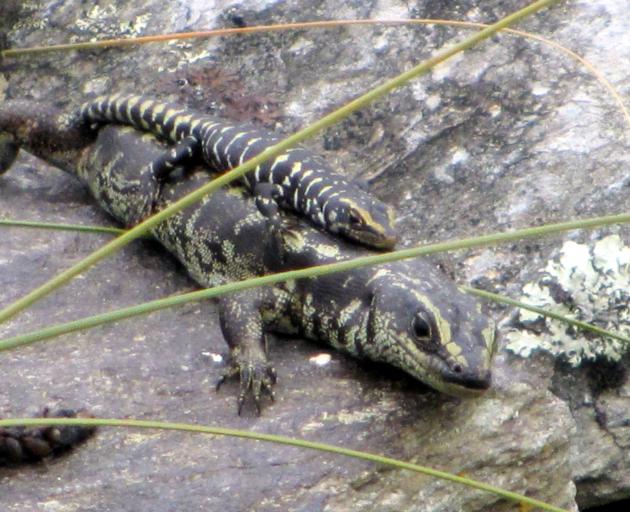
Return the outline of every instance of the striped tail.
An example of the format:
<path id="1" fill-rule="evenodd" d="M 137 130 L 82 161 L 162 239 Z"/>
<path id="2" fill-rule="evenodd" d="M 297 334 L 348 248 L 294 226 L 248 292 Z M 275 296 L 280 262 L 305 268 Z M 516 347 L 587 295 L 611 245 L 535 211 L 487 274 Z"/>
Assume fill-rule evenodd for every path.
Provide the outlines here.
<path id="1" fill-rule="evenodd" d="M 80 109 L 80 118 L 85 124 L 118 123 L 132 126 L 137 129 L 149 132 L 162 137 L 171 142 L 177 142 L 183 138 L 192 135 L 198 138 L 199 134 L 196 129 L 202 122 L 202 117 L 193 113 L 187 109 L 141 96 L 128 96 L 117 94 L 118 95 L 102 96 L 85 103 Z"/>

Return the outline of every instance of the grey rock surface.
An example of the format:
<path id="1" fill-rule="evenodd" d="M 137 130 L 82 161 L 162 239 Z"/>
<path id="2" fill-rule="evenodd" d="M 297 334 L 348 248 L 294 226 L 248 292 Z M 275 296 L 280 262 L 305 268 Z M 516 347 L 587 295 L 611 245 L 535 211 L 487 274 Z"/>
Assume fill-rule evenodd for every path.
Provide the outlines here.
<path id="1" fill-rule="evenodd" d="M 496 359 L 493 390 L 478 400 L 457 400 L 434 393 L 388 369 L 356 361 L 301 340 L 275 339 L 269 348 L 280 377 L 276 400 L 258 419 L 250 409 L 240 418 L 235 413 L 235 384 L 226 385 L 217 395 L 212 388 L 224 369 L 217 356 L 226 352 L 213 303 L 193 304 L 1 354 L 0 369 L 4 377 L 0 414 L 6 417 L 34 414 L 42 405 L 84 406 L 103 417 L 137 417 L 212 424 L 301 437 L 383 454 L 466 475 L 573 510 L 630 497 L 630 395 L 627 353 L 615 361 L 598 359 L 576 366 L 528 344 L 533 332 L 553 344 L 549 325 L 526 325 L 512 310 L 489 305 L 498 322 L 502 349 Z M 307 143 L 353 176 L 373 177 L 373 191 L 396 207 L 405 246 L 575 218 L 630 211 L 628 127 L 610 96 L 583 67 L 557 50 L 530 40 L 502 35 L 452 60 Z M 453 511 L 513 511 L 515 506 L 484 493 L 410 473 L 385 470 L 374 465 L 291 448 L 228 439 L 159 432 L 104 430 L 71 456 L 32 467 L 0 471 L 0 503 L 2 510 L 130 510 Z M 4 61 L 0 76 L 0 99 L 30 97 L 74 108 L 89 95 L 118 91 L 154 94 L 230 117 L 252 119 L 287 134 L 412 65 L 467 33 L 461 29 L 421 26 L 356 28 L 273 33 L 149 45 L 133 48 L 47 54 Z M 97 4 L 41 0 L 1 18 L 0 29 L 12 47 L 231 26 L 333 18 L 422 17 L 492 21 L 525 5 L 523 1 L 411 2 L 254 1 L 248 2 L 105 2 Z M 195 288 L 167 253 L 151 242 L 136 242 L 1 328 L 1 337 Z M 623 1 L 565 2 L 519 26 L 555 39 L 595 63 L 627 101 L 630 94 L 630 22 Z M 589 248 L 613 233 L 627 248 L 630 236 L 628 227 L 613 227 L 445 255 L 438 259 L 462 283 L 470 283 L 519 298 L 525 285 L 535 282 L 568 240 Z M 0 216 L 91 224 L 111 224 L 72 178 L 24 154 L 10 172 L 0 177 Z M 99 236 L 5 228 L 0 231 L 0 304 L 4 306 L 99 247 L 106 240 Z M 527 357 L 504 348 L 518 336 L 529 349 Z M 331 353 L 331 363 L 320 367 L 311 361 L 320 353 Z M 615 304 L 616 319 L 627 304 Z M 607 294 L 594 283 L 593 294 Z"/>

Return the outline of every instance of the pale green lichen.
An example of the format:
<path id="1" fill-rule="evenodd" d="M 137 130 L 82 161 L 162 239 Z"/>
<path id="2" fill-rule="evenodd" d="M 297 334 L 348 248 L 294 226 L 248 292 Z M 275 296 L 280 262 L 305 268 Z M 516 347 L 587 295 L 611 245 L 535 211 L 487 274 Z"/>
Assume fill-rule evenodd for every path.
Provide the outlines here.
<path id="1" fill-rule="evenodd" d="M 524 286 L 521 301 L 567 316 L 591 323 L 626 336 L 630 336 L 630 247 L 625 246 L 619 235 L 610 235 L 589 246 L 571 241 L 565 243 L 556 258 L 550 260 L 540 278 Z M 558 321 L 547 319 L 536 313 L 521 309 L 520 318 L 521 330 L 513 329 L 506 335 L 508 350 L 525 358 L 539 350 L 545 351 L 577 367 L 583 362 L 601 359 L 617 362 L 630 348 L 627 343 L 620 340 L 598 337 L 570 327 Z"/>
<path id="2" fill-rule="evenodd" d="M 135 16 L 131 20 L 125 19 L 120 22 L 120 14 L 116 5 L 110 4 L 104 6 L 94 5 L 86 12 L 85 16 L 76 20 L 75 25 L 78 29 L 93 33 L 98 34 L 101 39 L 105 36 L 111 37 L 130 36 L 136 36 L 143 35 L 145 30 L 149 26 L 152 16 L 151 12 Z"/>
<path id="3" fill-rule="evenodd" d="M 20 15 L 11 28 L 11 33 L 16 33 L 21 30 L 41 30 L 49 27 L 49 22 L 48 17 L 44 16 L 42 17 L 38 15 L 41 14 L 42 7 L 39 2 L 28 1 L 24 1 L 20 2 L 14 2 L 15 5 L 9 5 L 14 10 L 19 8 L 19 13 Z"/>
<path id="4" fill-rule="evenodd" d="M 111 4 L 105 7 L 97 5 L 92 6 L 85 14 L 84 18 L 79 18 L 75 21 L 75 25 L 78 29 L 86 31 L 93 31 L 96 29 L 102 29 L 104 23 L 103 19 L 116 15 L 116 9 L 114 5 Z"/>

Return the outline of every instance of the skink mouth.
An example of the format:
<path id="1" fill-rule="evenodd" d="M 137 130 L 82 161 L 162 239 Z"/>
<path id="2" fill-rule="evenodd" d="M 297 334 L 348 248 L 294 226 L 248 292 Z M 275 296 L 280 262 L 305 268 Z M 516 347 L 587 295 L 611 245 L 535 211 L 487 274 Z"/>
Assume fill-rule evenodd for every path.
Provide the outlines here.
<path id="1" fill-rule="evenodd" d="M 370 247 L 382 250 L 390 250 L 394 248 L 398 240 L 397 235 L 389 235 L 377 234 L 370 232 L 350 232 L 346 235 L 353 240 Z"/>
<path id="2" fill-rule="evenodd" d="M 417 379 L 425 383 L 436 390 L 450 396 L 462 398 L 471 398 L 480 396 L 491 387 L 492 377 L 490 370 L 481 371 L 473 371 L 460 365 L 452 365 L 441 359 L 437 358 L 430 358 L 428 362 L 422 358 L 418 358 L 416 354 L 404 347 L 406 352 L 412 360 L 417 363 L 417 371 L 412 373 Z"/>
<path id="3" fill-rule="evenodd" d="M 489 389 L 491 386 L 492 379 L 490 370 L 479 373 L 470 371 L 457 366 L 457 368 L 443 372 L 442 377 L 446 383 L 468 390 L 473 394 L 479 394 Z"/>
<path id="4" fill-rule="evenodd" d="M 398 240 L 398 237 L 394 235 L 394 236 L 385 237 L 377 239 L 373 245 L 373 246 L 379 249 L 386 250 L 390 250 L 394 248 Z"/>

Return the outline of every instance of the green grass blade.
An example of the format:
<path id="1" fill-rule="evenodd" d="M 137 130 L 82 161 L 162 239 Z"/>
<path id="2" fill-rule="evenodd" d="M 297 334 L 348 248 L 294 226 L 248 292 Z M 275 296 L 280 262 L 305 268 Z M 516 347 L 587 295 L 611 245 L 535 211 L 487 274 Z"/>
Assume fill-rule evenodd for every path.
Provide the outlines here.
<path id="1" fill-rule="evenodd" d="M 0 226 L 13 227 L 17 227 L 48 230 L 56 230 L 80 232 L 99 234 L 119 235 L 125 233 L 126 230 L 112 227 L 80 225 L 74 224 L 56 223 L 33 221 L 29 221 L 5 219 L 0 219 Z"/>
<path id="2" fill-rule="evenodd" d="M 155 215 L 146 220 L 96 251 L 72 267 L 61 273 L 0 311 L 0 324 L 53 291 L 77 275 L 145 233 L 165 219 L 199 200 L 220 187 L 236 179 L 265 161 L 276 156 L 309 137 L 333 124 L 391 91 L 403 85 L 413 78 L 425 73 L 438 64 L 452 56 L 471 47 L 493 35 L 498 31 L 558 1 L 559 0 L 539 0 L 508 16 L 445 50 L 439 52 L 433 57 L 377 87 L 316 122 L 280 142 L 238 167 L 214 180 Z"/>
<path id="3" fill-rule="evenodd" d="M 0 427 L 26 426 L 77 425 L 101 427 L 105 426 L 180 431 L 232 437 L 286 445 L 306 449 L 310 449 L 372 462 L 400 469 L 405 469 L 491 493 L 511 501 L 539 508 L 551 512 L 569 512 L 569 511 L 523 495 L 509 491 L 478 481 L 428 467 L 406 462 L 375 454 L 345 448 L 323 443 L 297 439 L 279 435 L 260 433 L 243 430 L 182 423 L 128 419 L 96 419 L 74 418 L 20 418 L 14 419 L 0 420 Z"/>
<path id="4" fill-rule="evenodd" d="M 349 270 L 360 267 L 379 264 L 446 251 L 458 250 L 558 233 L 567 230 L 592 228 L 630 221 L 630 213 L 616 215 L 565 222 L 451 241 L 410 248 L 388 253 L 376 254 L 344 261 L 303 269 L 268 275 L 162 299 L 81 319 L 63 324 L 59 324 L 30 333 L 0 340 L 0 351 L 6 350 L 56 336 L 148 313 L 188 302 L 206 299 L 251 288 L 299 278 L 312 277 Z"/>
<path id="5" fill-rule="evenodd" d="M 578 320 L 535 306 L 523 303 L 505 296 L 467 286 L 460 286 L 461 289 L 469 293 L 488 300 L 513 306 L 534 312 L 546 317 L 551 318 L 576 327 L 580 329 L 589 331 L 601 336 L 614 338 L 630 344 L 630 338 L 604 329 L 589 323 Z M 34 229 L 57 230 L 80 232 L 85 232 L 95 234 L 120 234 L 126 230 L 110 227 L 77 225 L 73 224 L 53 223 L 48 223 L 33 221 L 25 221 L 4 219 L 0 219 L 0 226 L 34 228 Z"/>
<path id="6" fill-rule="evenodd" d="M 466 286 L 459 287 L 466 292 L 488 300 L 514 306 L 537 313 L 543 316 L 557 320 L 574 326 L 580 329 L 589 331 L 604 337 L 614 338 L 630 344 L 630 338 L 604 329 L 592 324 L 578 320 L 535 306 L 518 301 L 505 296 L 482 290 Z"/>

